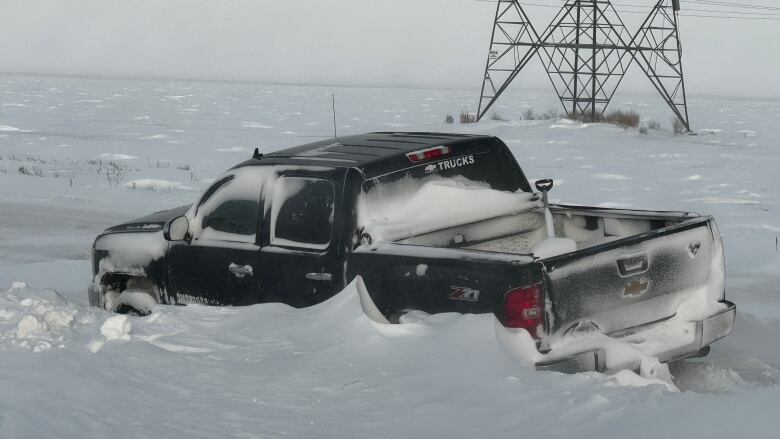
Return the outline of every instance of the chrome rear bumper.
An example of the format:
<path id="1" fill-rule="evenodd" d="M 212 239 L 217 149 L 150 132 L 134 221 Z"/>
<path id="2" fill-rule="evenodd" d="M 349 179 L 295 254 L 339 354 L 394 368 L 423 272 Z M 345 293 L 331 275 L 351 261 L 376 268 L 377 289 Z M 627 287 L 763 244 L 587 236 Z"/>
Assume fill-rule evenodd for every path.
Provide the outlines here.
<path id="1" fill-rule="evenodd" d="M 699 321 L 691 322 L 695 327 L 694 342 L 662 352 L 657 355 L 661 362 L 668 362 L 697 356 L 708 351 L 709 345 L 725 337 L 732 332 L 736 315 L 736 305 L 730 301 L 721 301 L 726 307 L 717 313 Z M 580 353 L 563 358 L 540 362 L 535 365 L 537 370 L 573 373 L 589 371 L 608 372 L 627 369 L 632 370 L 639 370 L 640 360 L 624 363 L 612 364 L 608 360 L 606 350 L 598 349 Z"/>

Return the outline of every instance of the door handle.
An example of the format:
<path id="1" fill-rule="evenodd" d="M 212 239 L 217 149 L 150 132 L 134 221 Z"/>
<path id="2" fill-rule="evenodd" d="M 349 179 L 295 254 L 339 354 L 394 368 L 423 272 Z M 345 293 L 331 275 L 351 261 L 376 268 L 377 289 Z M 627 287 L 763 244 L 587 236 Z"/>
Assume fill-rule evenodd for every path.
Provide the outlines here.
<path id="1" fill-rule="evenodd" d="M 308 273 L 304 276 L 307 280 L 318 281 L 323 281 L 328 282 L 332 281 L 332 274 L 328 273 L 320 272 L 311 272 L 313 273 Z"/>
<path id="2" fill-rule="evenodd" d="M 243 278 L 246 276 L 253 276 L 253 268 L 249 265 L 238 265 L 234 263 L 230 263 L 228 267 L 229 271 L 235 275 L 239 279 Z"/>

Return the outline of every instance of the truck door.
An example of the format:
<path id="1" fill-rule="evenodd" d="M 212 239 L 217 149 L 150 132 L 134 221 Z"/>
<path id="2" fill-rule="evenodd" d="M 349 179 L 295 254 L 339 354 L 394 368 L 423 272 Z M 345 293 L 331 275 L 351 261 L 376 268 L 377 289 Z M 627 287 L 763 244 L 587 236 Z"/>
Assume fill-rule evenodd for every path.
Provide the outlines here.
<path id="1" fill-rule="evenodd" d="M 168 292 L 176 294 L 174 300 L 178 303 L 200 303 L 216 305 L 244 305 L 260 302 L 260 246 L 257 239 L 262 229 L 260 202 L 262 187 L 269 172 L 267 167 L 251 166 L 230 171 L 207 190 L 197 205 L 188 213 L 190 217 L 190 240 L 171 243 L 167 258 Z"/>
<path id="2" fill-rule="evenodd" d="M 267 215 L 265 221 L 268 225 L 264 230 L 264 244 L 260 253 L 263 281 L 261 294 L 264 301 L 282 302 L 297 307 L 309 306 L 326 300 L 339 291 L 343 285 L 343 271 L 338 254 L 338 228 L 334 225 L 338 222 L 337 215 L 341 206 L 340 193 L 335 189 L 343 186 L 342 177 L 322 174 L 289 174 L 281 174 L 275 181 L 273 187 L 267 187 L 265 191 Z"/>

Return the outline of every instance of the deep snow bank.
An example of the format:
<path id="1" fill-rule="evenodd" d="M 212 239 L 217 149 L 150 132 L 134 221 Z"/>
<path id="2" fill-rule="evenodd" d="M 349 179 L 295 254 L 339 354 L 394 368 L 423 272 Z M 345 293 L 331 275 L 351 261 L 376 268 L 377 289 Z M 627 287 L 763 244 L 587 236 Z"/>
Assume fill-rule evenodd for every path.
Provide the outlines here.
<path id="1" fill-rule="evenodd" d="M 78 325 L 76 308 L 67 302 L 54 291 L 39 291 L 32 295 L 24 282 L 15 282 L 9 290 L 0 295 L 0 351 L 11 349 L 23 349 L 35 352 L 42 352 L 54 348 L 65 348 L 70 334 L 74 325 Z"/>
<path id="2" fill-rule="evenodd" d="M 30 289 L 20 284 L 1 295 L 0 411 L 5 421 L 0 426 L 1 437 L 142 437 L 153 432 L 155 437 L 276 437 L 284 433 L 294 437 L 373 437 L 385 435 L 408 437 L 515 437 L 520 432 L 540 437 L 556 437 L 575 430 L 580 437 L 600 437 L 604 431 L 641 428 L 648 419 L 667 419 L 670 414 L 686 409 L 693 414 L 661 428 L 668 433 L 691 430 L 701 417 L 733 404 L 776 401 L 774 395 L 761 391 L 768 382 L 742 378 L 749 367 L 731 369 L 716 362 L 695 362 L 672 371 L 687 378 L 681 388 L 726 393 L 717 400 L 686 393 L 673 399 L 668 382 L 624 372 L 611 377 L 595 374 L 566 375 L 536 372 L 517 361 L 497 340 L 494 316 L 410 313 L 399 326 L 382 323 L 361 298 L 360 284 L 354 282 L 345 291 L 317 306 L 301 310 L 275 303 L 239 308 L 157 306 L 148 317 L 121 316 L 66 302 L 54 292 Z M 761 333 L 780 335 L 780 324 L 754 320 L 754 327 L 746 337 Z M 731 345 L 718 345 L 719 361 L 740 357 Z M 24 338 L 18 338 L 21 322 L 33 316 L 47 327 L 22 324 Z M 511 334 L 516 344 L 530 342 L 526 333 Z M 23 396 L 40 387 L 47 392 L 30 400 Z M 47 422 L 32 422 L 41 413 L 47 413 Z M 775 370 L 762 362 L 762 373 Z M 165 421 L 160 419 L 160 407 L 165 407 Z M 690 376 L 705 376 L 698 383 Z"/>

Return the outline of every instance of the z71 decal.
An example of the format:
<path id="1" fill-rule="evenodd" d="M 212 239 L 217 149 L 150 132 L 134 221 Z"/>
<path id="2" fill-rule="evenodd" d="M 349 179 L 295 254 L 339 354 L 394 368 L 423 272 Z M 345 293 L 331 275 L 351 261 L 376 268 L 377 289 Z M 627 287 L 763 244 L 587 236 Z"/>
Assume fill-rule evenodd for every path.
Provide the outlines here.
<path id="1" fill-rule="evenodd" d="M 468 301 L 472 301 L 476 302 L 479 298 L 480 292 L 479 290 L 475 290 L 467 287 L 463 287 L 451 286 L 451 292 L 449 295 L 449 299 L 455 300 Z"/>
<path id="2" fill-rule="evenodd" d="M 425 173 L 431 173 L 437 171 L 447 170 L 469 165 L 473 165 L 475 162 L 475 157 L 472 155 L 466 156 L 443 161 L 433 164 L 429 165 L 425 167 Z"/>

